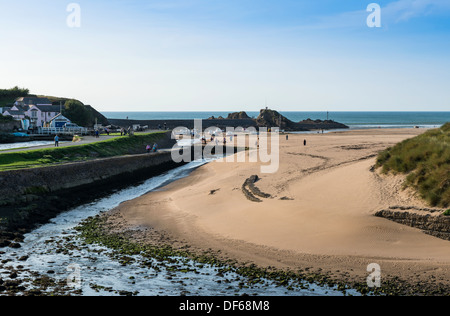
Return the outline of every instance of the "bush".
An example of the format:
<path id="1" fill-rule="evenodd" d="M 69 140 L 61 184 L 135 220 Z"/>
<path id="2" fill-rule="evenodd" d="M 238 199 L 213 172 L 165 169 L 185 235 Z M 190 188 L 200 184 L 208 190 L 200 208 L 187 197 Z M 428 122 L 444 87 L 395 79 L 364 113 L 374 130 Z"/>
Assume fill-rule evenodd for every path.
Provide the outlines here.
<path id="1" fill-rule="evenodd" d="M 0 122 L 9 122 L 14 121 L 14 118 L 10 116 L 4 116 L 0 114 Z"/>
<path id="2" fill-rule="evenodd" d="M 407 184 L 417 189 L 421 196 L 433 206 L 440 206 L 445 207 L 450 205 L 450 123 L 447 123 L 439 129 L 430 130 L 423 134 L 413 138 L 404 141 L 380 153 L 377 158 L 377 167 L 381 167 L 384 174 L 389 172 L 407 174 L 406 180 Z"/>
<path id="3" fill-rule="evenodd" d="M 19 97 L 24 97 L 29 95 L 29 91 L 28 89 L 20 88 L 16 86 L 17 87 L 15 87 L 11 89 L 0 89 L 0 106 L 4 106 L 10 103 L 12 103 Z"/>
<path id="4" fill-rule="evenodd" d="M 62 114 L 68 118 L 74 123 L 80 126 L 87 127 L 93 127 L 97 120 L 98 124 L 108 125 L 109 123 L 107 119 L 93 108 L 89 105 L 85 105 L 81 102 L 77 100 L 72 99 L 65 102 L 65 105 Z"/>

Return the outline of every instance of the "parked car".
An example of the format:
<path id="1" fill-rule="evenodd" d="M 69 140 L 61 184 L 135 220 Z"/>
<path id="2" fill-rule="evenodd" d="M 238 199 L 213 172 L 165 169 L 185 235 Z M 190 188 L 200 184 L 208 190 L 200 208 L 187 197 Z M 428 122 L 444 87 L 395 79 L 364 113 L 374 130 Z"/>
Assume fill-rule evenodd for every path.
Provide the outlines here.
<path id="1" fill-rule="evenodd" d="M 81 127 L 74 123 L 66 123 L 64 126 L 65 128 L 70 129 L 76 129 Z"/>

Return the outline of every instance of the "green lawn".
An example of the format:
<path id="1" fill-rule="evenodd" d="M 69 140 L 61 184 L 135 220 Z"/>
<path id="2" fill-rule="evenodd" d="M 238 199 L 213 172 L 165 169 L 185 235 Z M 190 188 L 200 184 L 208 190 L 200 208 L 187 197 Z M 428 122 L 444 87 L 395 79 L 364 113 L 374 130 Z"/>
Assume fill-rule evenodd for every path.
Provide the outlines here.
<path id="1" fill-rule="evenodd" d="M 430 130 L 419 136 L 404 141 L 380 153 L 377 160 L 377 166 L 382 168 L 383 173 L 392 172 L 406 174 L 407 176 L 406 184 L 417 189 L 423 199 L 428 201 L 430 205 L 435 206 L 448 207 L 450 204 L 450 123 L 447 123 L 439 129 Z"/>
<path id="2" fill-rule="evenodd" d="M 12 170 L 44 166 L 52 164 L 57 164 L 67 162 L 88 160 L 98 158 L 104 158 L 124 155 L 144 153 L 146 145 L 155 143 L 165 137 L 164 132 L 156 132 L 158 133 L 143 134 L 132 136 L 117 137 L 112 139 L 86 144 L 55 148 L 41 149 L 7 153 L 0 153 L 0 171 Z"/>

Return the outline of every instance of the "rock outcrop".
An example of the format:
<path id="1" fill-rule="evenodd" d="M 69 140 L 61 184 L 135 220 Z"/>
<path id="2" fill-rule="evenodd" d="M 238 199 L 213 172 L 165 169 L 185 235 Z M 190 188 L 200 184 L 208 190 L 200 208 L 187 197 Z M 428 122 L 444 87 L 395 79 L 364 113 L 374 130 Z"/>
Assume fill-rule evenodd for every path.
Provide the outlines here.
<path id="1" fill-rule="evenodd" d="M 303 131 L 318 130 L 322 129 L 326 130 L 331 129 L 345 129 L 349 127 L 345 125 L 331 120 L 313 120 L 309 119 L 299 122 L 294 122 L 288 119 L 276 111 L 268 109 L 264 109 L 260 111 L 260 114 L 256 120 L 258 127 L 265 127 L 269 128 L 278 127 L 282 130 L 289 131 Z"/>
<path id="2" fill-rule="evenodd" d="M 398 223 L 420 229 L 425 233 L 445 240 L 450 240 L 450 216 L 446 216 L 442 214 L 438 215 L 431 215 L 430 212 L 425 212 L 424 214 L 420 214 L 413 212 L 414 210 L 410 212 L 402 210 L 398 210 L 398 207 L 397 210 L 393 209 L 386 210 L 382 210 L 375 213 L 375 216 L 385 218 Z"/>
<path id="3" fill-rule="evenodd" d="M 282 130 L 308 131 L 307 129 L 288 119 L 275 110 L 265 109 L 261 110 L 259 115 L 256 119 L 256 124 L 257 122 L 258 127 L 264 127 L 271 128 L 278 127 Z"/>
<path id="4" fill-rule="evenodd" d="M 255 119 L 249 117 L 246 112 L 240 112 L 230 113 L 227 118 L 217 117 L 211 117 L 203 121 L 203 128 L 214 126 L 224 130 L 228 127 L 238 128 L 236 127 L 248 128 L 252 127 L 257 128 L 266 127 L 268 128 L 281 127 L 281 130 L 288 131 L 304 131 L 319 130 L 342 129 L 349 128 L 346 125 L 330 120 L 323 121 L 319 120 L 307 120 L 299 122 L 294 122 L 288 119 L 276 111 L 268 109 L 264 109 L 260 111 L 259 116 Z M 182 126 L 191 129 L 196 128 L 193 120 L 136 120 L 109 119 L 109 122 L 113 125 L 127 128 L 133 125 L 149 126 L 149 129 L 156 129 L 163 124 L 169 129 L 173 129 Z"/>
<path id="5" fill-rule="evenodd" d="M 227 119 L 251 119 L 247 114 L 246 112 L 242 111 L 241 112 L 237 112 L 231 113 L 228 115 Z"/>

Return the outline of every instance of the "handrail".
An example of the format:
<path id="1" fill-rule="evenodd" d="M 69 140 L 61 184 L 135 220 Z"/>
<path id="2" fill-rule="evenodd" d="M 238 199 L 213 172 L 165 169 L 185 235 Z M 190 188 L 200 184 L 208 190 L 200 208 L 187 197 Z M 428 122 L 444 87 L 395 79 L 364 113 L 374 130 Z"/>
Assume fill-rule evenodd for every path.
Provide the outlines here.
<path id="1" fill-rule="evenodd" d="M 38 127 L 37 134 L 46 135 L 54 135 L 58 134 L 65 135 L 70 134 L 68 135 L 78 134 L 85 135 L 83 134 L 88 134 L 88 130 L 87 128 L 79 127 L 75 128 L 55 127 Z"/>

